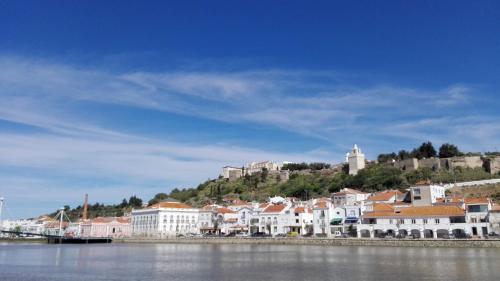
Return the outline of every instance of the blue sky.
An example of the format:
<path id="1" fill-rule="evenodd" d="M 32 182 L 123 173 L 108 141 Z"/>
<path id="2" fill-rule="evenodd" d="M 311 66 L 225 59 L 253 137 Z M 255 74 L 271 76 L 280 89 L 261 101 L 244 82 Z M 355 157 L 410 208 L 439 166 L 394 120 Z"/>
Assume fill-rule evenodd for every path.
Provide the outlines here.
<path id="1" fill-rule="evenodd" d="M 175 187 L 191 187 L 218 174 L 221 166 L 263 160 L 341 162 L 348 149 L 357 142 L 371 160 L 380 153 L 412 148 L 429 139 L 437 146 L 445 142 L 455 143 L 464 151 L 488 151 L 500 149 L 500 115 L 498 94 L 500 70 L 500 5 L 497 1 L 324 1 L 62 1 L 1 1 L 0 7 L 0 195 L 6 197 L 8 217 L 34 216 L 51 211 L 65 204 L 78 205 L 86 192 L 93 202 L 117 203 L 134 193 L 146 200 L 158 192 L 167 192 Z"/>

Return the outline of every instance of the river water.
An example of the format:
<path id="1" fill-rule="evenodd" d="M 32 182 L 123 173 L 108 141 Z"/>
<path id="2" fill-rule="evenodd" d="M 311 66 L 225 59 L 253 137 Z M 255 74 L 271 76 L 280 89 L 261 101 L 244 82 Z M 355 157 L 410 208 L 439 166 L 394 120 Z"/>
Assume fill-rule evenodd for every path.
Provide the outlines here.
<path id="1" fill-rule="evenodd" d="M 500 249 L 420 248 L 370 247 L 338 247 L 271 245 L 191 245 L 169 244 L 124 244 L 80 245 L 61 245 L 4 243 L 0 245 L 0 280 L 19 281 L 69 280 L 73 281 L 84 280 L 172 280 L 192 281 L 199 280 L 264 280 L 268 281 L 295 280 L 330 280 L 355 281 L 370 280 L 385 281 L 408 280 L 432 280 L 475 281 L 500 280 Z"/>

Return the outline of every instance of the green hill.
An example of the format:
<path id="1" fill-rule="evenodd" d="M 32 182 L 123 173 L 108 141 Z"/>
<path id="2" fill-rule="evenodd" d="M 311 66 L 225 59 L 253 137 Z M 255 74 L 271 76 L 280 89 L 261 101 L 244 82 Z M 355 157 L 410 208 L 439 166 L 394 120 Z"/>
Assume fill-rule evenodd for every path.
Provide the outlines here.
<path id="1" fill-rule="evenodd" d="M 403 190 L 411 185 L 423 180 L 430 180 L 436 183 L 448 183 L 458 181 L 467 181 L 493 178 L 493 176 L 481 169 L 457 168 L 451 171 L 445 170 L 433 171 L 427 168 L 423 168 L 409 172 L 405 172 L 385 164 L 372 164 L 354 176 L 347 174 L 345 167 L 341 172 L 332 169 L 291 171 L 288 181 L 280 181 L 278 176 L 270 174 L 266 171 L 243 177 L 233 181 L 222 179 L 207 180 L 196 188 L 175 189 L 167 196 L 195 206 L 200 206 L 212 202 L 223 202 L 225 197 L 237 198 L 248 201 L 264 201 L 270 196 L 296 197 L 300 199 L 306 199 L 323 196 L 328 196 L 332 193 L 346 187 L 355 188 L 367 192 L 372 192 L 390 189 L 399 189 Z M 160 201 L 153 198 L 153 202 Z"/>

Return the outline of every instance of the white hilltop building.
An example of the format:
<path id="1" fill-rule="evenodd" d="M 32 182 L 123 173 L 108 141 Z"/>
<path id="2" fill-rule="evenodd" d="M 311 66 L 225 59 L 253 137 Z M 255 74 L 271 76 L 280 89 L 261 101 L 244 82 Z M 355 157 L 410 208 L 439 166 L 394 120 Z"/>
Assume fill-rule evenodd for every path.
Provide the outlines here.
<path id="1" fill-rule="evenodd" d="M 243 169 L 240 167 L 238 167 L 226 166 L 222 168 L 222 172 L 220 175 L 225 179 L 233 180 L 239 178 L 243 176 Z"/>
<path id="2" fill-rule="evenodd" d="M 349 174 L 351 175 L 355 175 L 361 170 L 365 168 L 365 156 L 362 152 L 360 148 L 355 144 L 352 150 L 347 155 L 347 160 L 349 167 Z"/>
<path id="3" fill-rule="evenodd" d="M 282 165 L 280 165 L 277 163 L 270 161 L 265 161 L 263 162 L 256 162 L 248 163 L 245 168 L 245 174 L 251 175 L 255 173 L 263 171 L 265 169 L 270 172 L 273 171 L 278 171 L 280 170 Z"/>

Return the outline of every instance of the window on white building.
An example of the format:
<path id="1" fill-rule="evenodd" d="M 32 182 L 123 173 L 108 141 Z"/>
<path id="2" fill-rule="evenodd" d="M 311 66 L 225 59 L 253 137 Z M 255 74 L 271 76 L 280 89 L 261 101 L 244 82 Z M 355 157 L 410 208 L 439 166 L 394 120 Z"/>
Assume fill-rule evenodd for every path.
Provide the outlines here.
<path id="1" fill-rule="evenodd" d="M 440 219 L 436 218 L 435 221 L 436 224 L 439 224 L 440 223 Z"/>
<path id="2" fill-rule="evenodd" d="M 414 191 L 414 200 L 420 200 L 421 198 L 421 192 L 420 188 L 415 188 Z"/>

